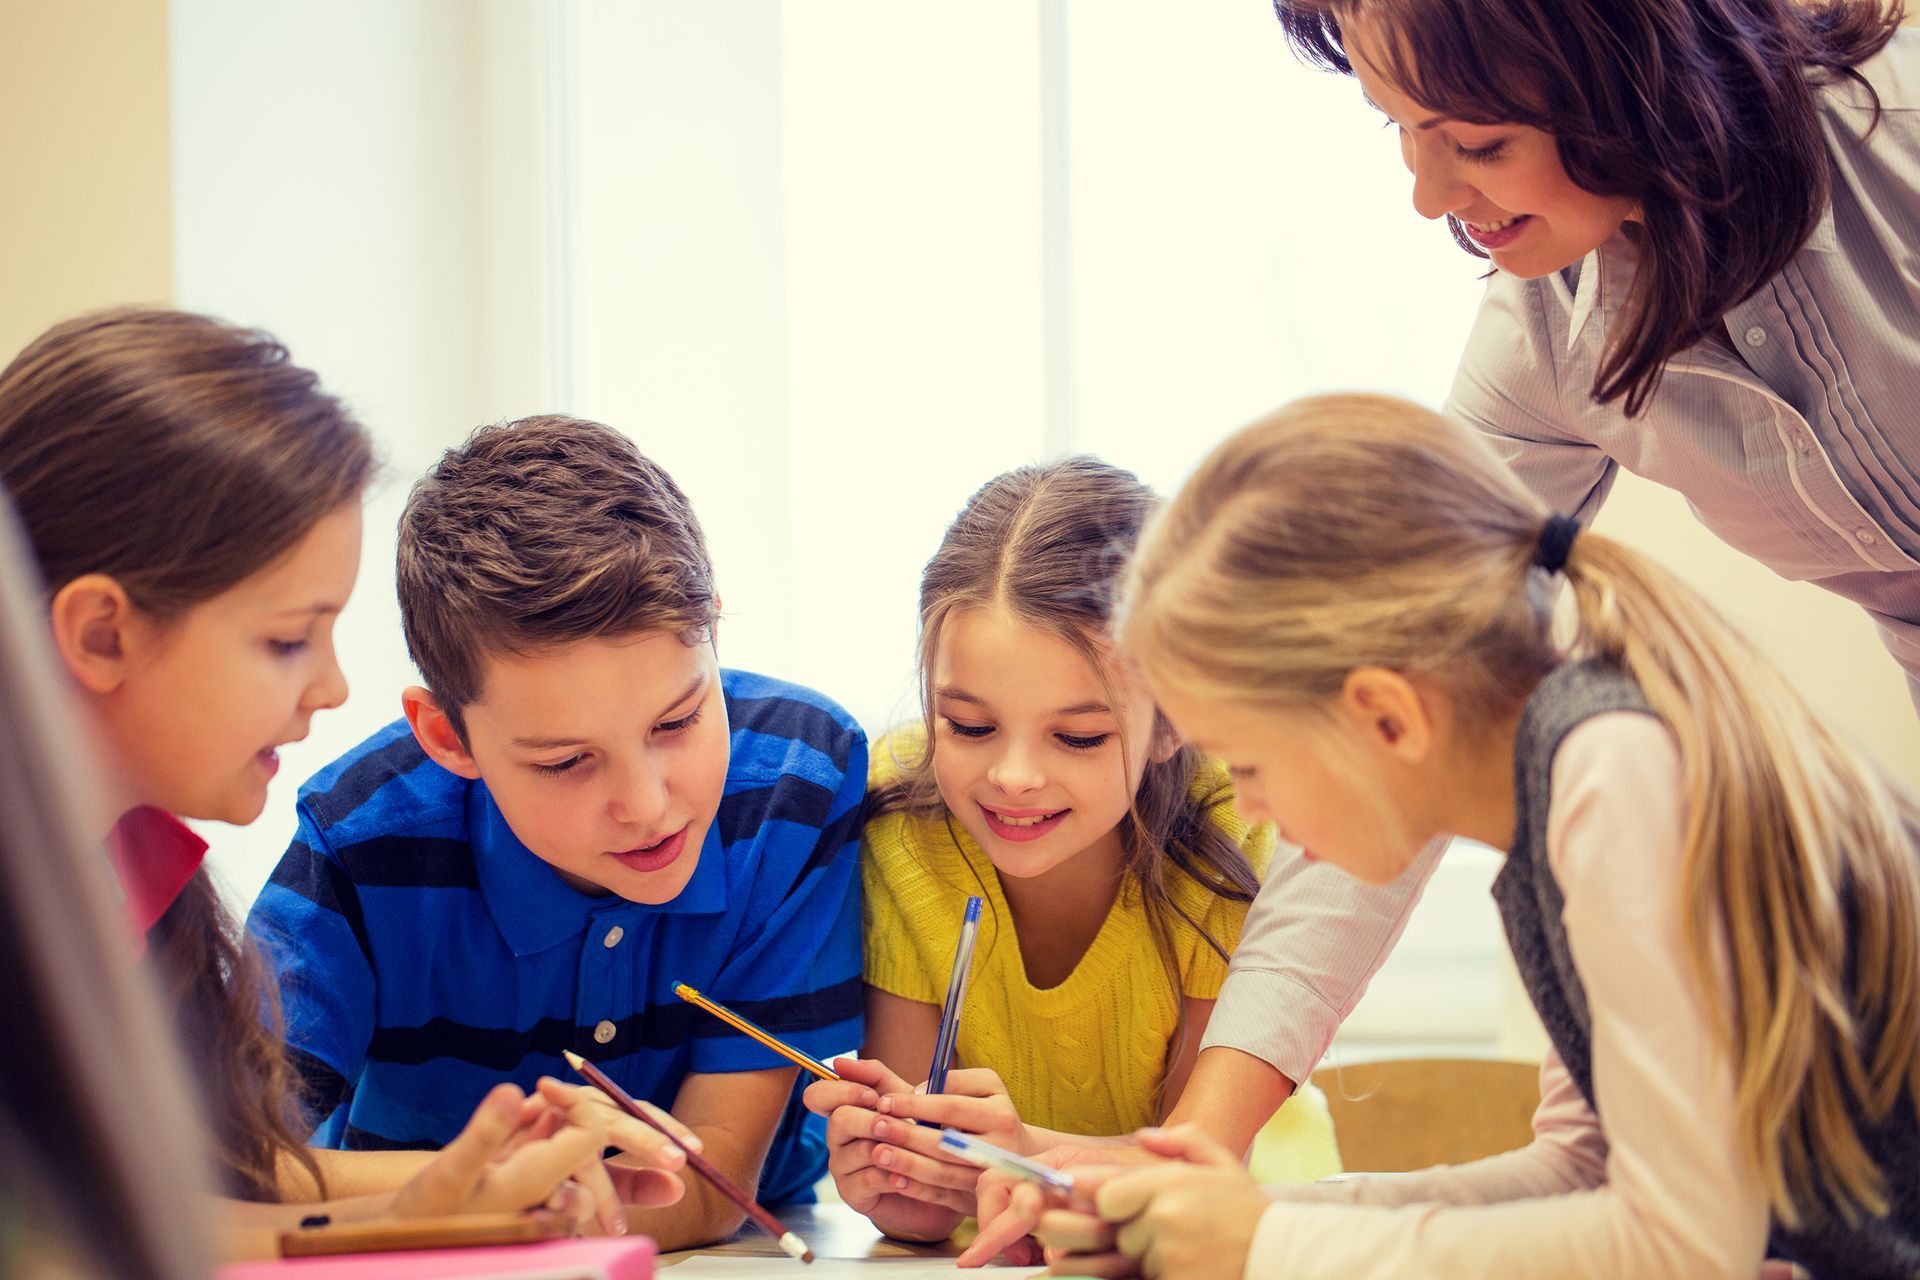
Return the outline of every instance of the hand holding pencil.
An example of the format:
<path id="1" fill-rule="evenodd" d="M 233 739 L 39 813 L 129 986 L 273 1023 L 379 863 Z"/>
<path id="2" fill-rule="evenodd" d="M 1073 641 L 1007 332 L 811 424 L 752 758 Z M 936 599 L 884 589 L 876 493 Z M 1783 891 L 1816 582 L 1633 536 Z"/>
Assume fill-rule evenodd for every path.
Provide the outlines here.
<path id="1" fill-rule="evenodd" d="M 803 1240 L 785 1226 L 695 1149 L 687 1146 L 685 1154 L 688 1165 L 726 1197 L 745 1211 L 749 1218 L 773 1235 L 782 1249 L 802 1263 L 813 1263 L 815 1255 Z M 631 1096 L 599 1068 L 572 1051 L 565 1051 L 564 1056 L 569 1064 L 623 1110 L 634 1118 L 671 1136 L 671 1132 L 661 1120 L 654 1117 L 652 1110 Z"/>

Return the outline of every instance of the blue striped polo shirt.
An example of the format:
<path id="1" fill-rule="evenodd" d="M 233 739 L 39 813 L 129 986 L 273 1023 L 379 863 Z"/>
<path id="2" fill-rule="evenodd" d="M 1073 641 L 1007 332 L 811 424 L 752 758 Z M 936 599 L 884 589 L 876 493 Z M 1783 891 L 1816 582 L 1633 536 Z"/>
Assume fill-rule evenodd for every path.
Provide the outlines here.
<path id="1" fill-rule="evenodd" d="M 288 1042 L 309 1094 L 316 1146 L 353 1149 L 435 1148 L 457 1135 L 486 1091 L 504 1079 L 530 1089 L 541 1074 L 572 1079 L 561 1053 L 568 1048 L 596 1062 L 633 1095 L 669 1108 L 685 1076 L 787 1067 L 786 1060 L 673 996 L 674 984 L 685 981 L 818 1058 L 856 1049 L 863 1038 L 858 850 L 868 751 L 861 727 L 836 704 L 804 688 L 744 672 L 722 671 L 732 750 L 722 799 L 686 888 L 672 901 L 651 905 L 579 893 L 513 835 L 484 784 L 449 772 L 426 757 L 403 720 L 381 730 L 301 786 L 296 836 L 248 918 L 277 972 Z M 825 1172 L 824 1131 L 798 1104 L 800 1078 L 767 1158 L 759 1189 L 768 1202 L 798 1198 Z"/>

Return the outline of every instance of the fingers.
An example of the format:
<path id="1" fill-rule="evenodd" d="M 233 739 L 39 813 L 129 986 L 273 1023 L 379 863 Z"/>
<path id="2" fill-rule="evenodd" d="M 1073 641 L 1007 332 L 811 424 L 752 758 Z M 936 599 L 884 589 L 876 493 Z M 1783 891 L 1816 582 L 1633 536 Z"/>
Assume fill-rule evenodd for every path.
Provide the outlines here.
<path id="1" fill-rule="evenodd" d="M 543 1202 L 559 1184 L 583 1170 L 589 1162 L 597 1165 L 605 1142 L 604 1131 L 573 1124 L 545 1141 L 528 1146 L 487 1170 L 482 1183 L 467 1200 L 466 1211 L 476 1212 L 516 1210 Z"/>
<path id="2" fill-rule="evenodd" d="M 829 1118 L 838 1108 L 846 1106 L 873 1110 L 877 1105 L 881 1095 L 870 1086 L 849 1080 L 835 1081 L 819 1080 L 809 1085 L 803 1092 L 803 1104 L 814 1114 Z"/>
<path id="3" fill-rule="evenodd" d="M 595 1158 L 576 1172 L 573 1182 L 567 1185 L 578 1188 L 587 1200 L 586 1210 L 599 1234 L 612 1235 L 626 1234 L 626 1220 L 621 1197 L 603 1161 Z M 583 1234 L 589 1231 L 584 1223 L 578 1228 Z"/>
<path id="4" fill-rule="evenodd" d="M 1114 1224 L 1099 1217 L 1073 1210 L 1050 1209 L 1040 1216 L 1034 1233 L 1051 1254 L 1057 1252 L 1067 1254 L 1099 1254 L 1116 1250 L 1117 1232 Z"/>
<path id="5" fill-rule="evenodd" d="M 1019 1243 L 1030 1235 L 1045 1210 L 1044 1197 L 1034 1184 L 1014 1181 L 1006 1175 L 989 1172 L 981 1178 L 976 1190 L 980 1228 L 976 1238 L 959 1257 L 957 1265 L 970 1267 L 986 1265 L 1002 1254 L 1012 1254 Z"/>
<path id="6" fill-rule="evenodd" d="M 663 1207 L 676 1203 L 685 1195 L 686 1185 L 682 1177 L 674 1172 L 645 1166 L 629 1165 L 618 1157 L 604 1162 L 621 1202 L 625 1205 L 647 1208 Z"/>
<path id="7" fill-rule="evenodd" d="M 941 1126 L 950 1126 L 965 1132 L 986 1135 L 1007 1132 L 1019 1124 L 1018 1114 L 1004 1094 L 987 1097 L 971 1097 L 948 1092 L 937 1094 L 886 1094 L 880 1098 L 877 1109 L 881 1114 L 922 1121 Z"/>
<path id="8" fill-rule="evenodd" d="M 1135 1139 L 1142 1147 L 1156 1155 L 1202 1165 L 1238 1168 L 1243 1167 L 1243 1161 L 1215 1140 L 1196 1124 L 1189 1123 L 1166 1128 L 1150 1127 L 1136 1131 Z"/>
<path id="9" fill-rule="evenodd" d="M 684 1150 L 703 1150 L 703 1142 L 697 1134 L 665 1110 L 643 1101 L 638 1104 L 668 1131 L 667 1135 L 632 1117 L 597 1088 L 570 1085 L 550 1078 L 542 1078 L 537 1086 L 541 1098 L 564 1113 L 575 1124 L 597 1124 L 607 1132 L 610 1143 L 656 1167 L 677 1170 L 684 1162 Z"/>
<path id="10" fill-rule="evenodd" d="M 943 1095 L 961 1095 L 973 1097 L 1006 1096 L 1010 1093 L 1000 1076 L 995 1071 L 985 1068 L 962 1068 L 949 1071 L 944 1081 Z"/>
<path id="11" fill-rule="evenodd" d="M 980 1171 L 976 1166 L 962 1165 L 912 1152 L 896 1146 L 882 1143 L 874 1145 L 873 1162 L 890 1173 L 909 1180 L 958 1192 L 964 1196 L 968 1214 L 973 1212 L 974 1190 Z"/>
<path id="12" fill-rule="evenodd" d="M 876 1115 L 872 1112 L 852 1111 L 844 1125 L 848 1131 L 861 1134 L 932 1160 L 943 1162 L 977 1175 L 980 1166 L 958 1160 L 941 1146 L 941 1129 L 914 1124 L 907 1120 Z"/>
<path id="13" fill-rule="evenodd" d="M 543 1207 L 564 1218 L 569 1226 L 571 1234 L 578 1235 L 596 1234 L 595 1229 L 599 1224 L 596 1216 L 593 1196 L 577 1183 L 569 1181 L 556 1186 Z"/>
<path id="14" fill-rule="evenodd" d="M 833 1069 L 846 1081 L 867 1086 L 880 1093 L 910 1093 L 913 1089 L 913 1083 L 902 1078 L 877 1059 L 852 1058 L 842 1057 L 832 1062 Z"/>
<path id="15" fill-rule="evenodd" d="M 415 1175 L 395 1198 L 395 1213 L 401 1216 L 446 1214 L 458 1211 L 515 1129 L 525 1097 L 515 1085 L 501 1083 L 487 1094 L 465 1127 L 425 1168 Z"/>

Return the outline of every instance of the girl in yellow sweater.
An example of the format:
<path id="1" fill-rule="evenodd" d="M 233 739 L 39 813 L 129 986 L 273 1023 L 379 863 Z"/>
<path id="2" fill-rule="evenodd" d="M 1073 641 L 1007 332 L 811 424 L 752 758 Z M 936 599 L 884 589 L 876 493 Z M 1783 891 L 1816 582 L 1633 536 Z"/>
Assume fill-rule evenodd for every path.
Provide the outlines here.
<path id="1" fill-rule="evenodd" d="M 977 491 L 953 523 L 922 576 L 920 666 L 925 725 L 894 732 L 875 749 L 864 850 L 867 1038 L 862 1059 L 837 1063 L 845 1080 L 812 1085 L 807 1104 L 829 1118 L 830 1167 L 842 1197 L 891 1236 L 942 1239 L 972 1210 L 976 1169 L 938 1157 L 938 1125 L 950 1125 L 1026 1154 L 1157 1123 L 1178 1100 L 1274 839 L 1269 824 L 1251 829 L 1234 811 L 1227 771 L 1179 743 L 1135 671 L 1117 661 L 1105 636 L 1121 571 L 1155 498 L 1131 473 L 1082 457 L 1006 472 Z M 941 1095 L 914 1094 L 929 1064 L 967 896 L 986 898 L 952 1070 Z"/>

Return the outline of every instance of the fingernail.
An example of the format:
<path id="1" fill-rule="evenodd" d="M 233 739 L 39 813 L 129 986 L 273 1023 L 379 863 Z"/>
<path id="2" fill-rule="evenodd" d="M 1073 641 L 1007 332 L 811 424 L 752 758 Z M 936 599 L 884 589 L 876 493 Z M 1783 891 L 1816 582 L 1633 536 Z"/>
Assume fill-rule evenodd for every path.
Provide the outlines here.
<path id="1" fill-rule="evenodd" d="M 908 1179 L 903 1176 L 897 1176 L 893 1181 L 894 1187 L 898 1190 L 905 1191 L 908 1186 Z"/>
<path id="2" fill-rule="evenodd" d="M 871 1109 L 880 1102 L 880 1096 L 874 1090 L 864 1090 L 861 1095 L 861 1104 Z"/>
<path id="3" fill-rule="evenodd" d="M 696 1151 L 702 1151 L 704 1148 L 704 1141 L 696 1134 L 689 1134 L 684 1145 L 690 1149 Z"/>
<path id="4" fill-rule="evenodd" d="M 877 1154 L 877 1163 L 884 1167 L 891 1167 L 893 1163 L 893 1154 L 891 1150 L 882 1148 Z"/>
<path id="5" fill-rule="evenodd" d="M 628 1225 L 623 1211 L 614 1217 L 612 1224 L 612 1235 L 625 1235 L 628 1231 Z"/>
<path id="6" fill-rule="evenodd" d="M 893 1101 L 891 1097 L 881 1097 L 878 1101 L 878 1110 L 887 1114 L 891 1114 L 893 1109 Z"/>
<path id="7" fill-rule="evenodd" d="M 876 1120 L 873 1127 L 875 1137 L 883 1138 L 889 1135 L 890 1130 L 888 1121 L 884 1120 Z"/>

